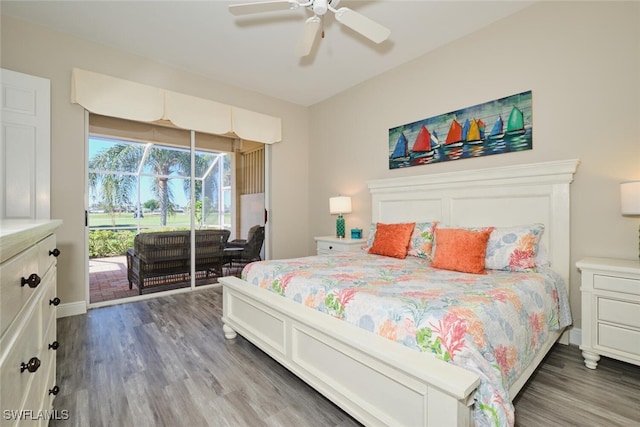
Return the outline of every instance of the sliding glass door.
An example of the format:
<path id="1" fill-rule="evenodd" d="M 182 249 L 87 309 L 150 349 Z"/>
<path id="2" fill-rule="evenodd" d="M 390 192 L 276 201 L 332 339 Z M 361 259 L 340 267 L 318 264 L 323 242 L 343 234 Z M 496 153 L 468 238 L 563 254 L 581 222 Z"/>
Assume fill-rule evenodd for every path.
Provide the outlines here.
<path id="1" fill-rule="evenodd" d="M 227 241 L 241 236 L 238 199 L 240 192 L 236 187 L 236 159 L 243 159 L 242 150 L 233 149 L 239 145 L 231 139 L 97 116 L 91 116 L 88 141 L 87 210 L 89 273 L 89 301 L 91 305 L 150 293 L 216 283 L 218 277 L 224 274 L 224 246 Z M 259 169 L 264 173 L 264 163 Z"/>

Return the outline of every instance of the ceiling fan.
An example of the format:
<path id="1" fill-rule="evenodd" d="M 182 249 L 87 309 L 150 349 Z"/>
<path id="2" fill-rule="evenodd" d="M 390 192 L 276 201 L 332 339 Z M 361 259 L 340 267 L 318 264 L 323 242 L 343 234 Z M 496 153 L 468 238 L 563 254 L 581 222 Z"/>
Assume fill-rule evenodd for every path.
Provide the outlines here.
<path id="1" fill-rule="evenodd" d="M 381 43 L 389 37 L 390 30 L 367 17 L 346 7 L 335 9 L 340 0 L 275 0 L 269 1 L 229 5 L 229 12 L 236 16 L 258 13 L 301 8 L 307 8 L 315 14 L 306 21 L 304 30 L 295 49 L 296 54 L 302 58 L 310 53 L 322 24 L 322 20 L 327 11 L 333 12 L 337 21 L 376 43 Z"/>

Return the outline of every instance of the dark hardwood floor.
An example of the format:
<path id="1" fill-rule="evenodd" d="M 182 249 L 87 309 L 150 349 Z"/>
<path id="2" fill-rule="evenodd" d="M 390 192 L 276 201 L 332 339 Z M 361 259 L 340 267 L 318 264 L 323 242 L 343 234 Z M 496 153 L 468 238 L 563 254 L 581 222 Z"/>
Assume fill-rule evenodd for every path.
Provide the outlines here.
<path id="1" fill-rule="evenodd" d="M 91 310 L 88 314 L 58 319 L 58 359 L 57 382 L 61 390 L 54 402 L 54 409 L 69 411 L 69 420 L 52 420 L 50 426 L 296 426 L 358 426 L 356 421 L 240 336 L 233 340 L 223 338 L 221 319 L 221 289 L 209 289 Z M 557 345 L 515 401 L 517 426 L 640 426 L 640 367 L 604 358 L 596 371 L 585 368 L 578 347 Z"/>

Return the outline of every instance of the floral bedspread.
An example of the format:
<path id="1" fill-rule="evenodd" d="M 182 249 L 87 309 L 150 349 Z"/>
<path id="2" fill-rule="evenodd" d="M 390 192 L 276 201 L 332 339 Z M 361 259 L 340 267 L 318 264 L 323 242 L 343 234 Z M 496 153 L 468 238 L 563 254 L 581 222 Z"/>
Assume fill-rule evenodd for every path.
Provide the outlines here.
<path id="1" fill-rule="evenodd" d="M 424 260 L 413 257 L 398 259 L 362 253 L 323 256 L 259 262 L 247 265 L 241 278 L 251 283 L 420 351 L 430 352 L 440 359 L 477 373 L 482 381 L 475 395 L 474 414 L 476 425 L 514 426 L 514 409 L 507 390 L 534 357 L 538 349 L 547 339 L 549 331 L 569 325 L 571 321 L 568 298 L 561 277 L 549 269 L 541 269 L 537 272 L 510 272 L 491 270 L 485 275 L 474 275 L 430 268 Z"/>

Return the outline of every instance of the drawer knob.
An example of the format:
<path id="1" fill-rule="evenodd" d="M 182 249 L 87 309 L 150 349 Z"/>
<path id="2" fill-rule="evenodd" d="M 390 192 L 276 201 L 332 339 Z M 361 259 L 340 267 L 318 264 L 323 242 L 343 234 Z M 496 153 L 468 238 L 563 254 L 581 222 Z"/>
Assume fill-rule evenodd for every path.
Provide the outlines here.
<path id="1" fill-rule="evenodd" d="M 55 341 L 48 345 L 49 350 L 50 349 L 57 350 L 59 347 L 60 346 L 58 341 Z"/>
<path id="2" fill-rule="evenodd" d="M 49 301 L 49 305 L 51 305 L 58 306 L 60 303 L 61 301 L 57 296 Z"/>
<path id="3" fill-rule="evenodd" d="M 332 250 L 333 248 L 333 246 L 329 246 L 329 250 Z"/>
<path id="4" fill-rule="evenodd" d="M 40 284 L 41 280 L 41 279 L 37 274 L 33 273 L 29 277 L 25 279 L 23 276 L 21 279 L 21 286 L 27 285 L 31 288 L 35 288 Z"/>
<path id="5" fill-rule="evenodd" d="M 61 253 L 59 249 L 56 248 L 51 251 L 49 251 L 49 255 L 51 256 L 52 254 L 54 257 L 58 257 L 60 254 Z"/>
<path id="6" fill-rule="evenodd" d="M 21 363 L 20 368 L 21 373 L 27 370 L 31 373 L 35 373 L 41 365 L 41 361 L 36 357 L 32 357 L 27 363 Z"/>
<path id="7" fill-rule="evenodd" d="M 48 391 L 49 395 L 53 394 L 54 396 L 58 394 L 60 390 L 60 389 L 57 385 Z"/>

